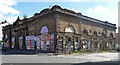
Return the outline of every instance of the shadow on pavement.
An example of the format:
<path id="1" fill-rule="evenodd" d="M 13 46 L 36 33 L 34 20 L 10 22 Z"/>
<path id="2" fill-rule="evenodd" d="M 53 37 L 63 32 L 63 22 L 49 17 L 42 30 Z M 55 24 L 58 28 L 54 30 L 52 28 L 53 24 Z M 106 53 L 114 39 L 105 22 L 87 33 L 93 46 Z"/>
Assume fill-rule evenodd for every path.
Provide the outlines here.
<path id="1" fill-rule="evenodd" d="M 58 53 L 54 53 L 48 52 L 50 53 L 43 52 L 39 52 L 39 53 L 35 51 L 23 50 L 17 50 L 13 49 L 15 50 L 11 49 L 10 50 L 2 51 L 2 55 L 44 55 L 49 56 L 58 55 L 62 55 Z"/>
<path id="2" fill-rule="evenodd" d="M 26 51 L 20 50 L 5 50 L 7 51 L 2 51 L 2 55 L 20 55 L 18 54 L 27 55 L 32 55 L 37 53 L 34 51 L 28 51 L 24 50 Z"/>
<path id="3" fill-rule="evenodd" d="M 71 64 L 74 65 L 120 65 L 120 62 L 116 61 L 106 61 L 102 62 L 91 62 L 81 63 Z"/>
<path id="4" fill-rule="evenodd" d="M 103 62 L 91 62 L 79 63 L 2 63 L 2 65 L 119 65 L 118 61 L 105 61 Z"/>

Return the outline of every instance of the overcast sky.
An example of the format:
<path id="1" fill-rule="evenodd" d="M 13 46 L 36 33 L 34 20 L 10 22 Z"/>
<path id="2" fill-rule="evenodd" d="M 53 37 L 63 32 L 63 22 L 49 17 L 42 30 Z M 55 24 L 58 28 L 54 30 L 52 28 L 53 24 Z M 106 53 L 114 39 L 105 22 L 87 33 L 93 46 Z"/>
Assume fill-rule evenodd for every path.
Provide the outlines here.
<path id="1" fill-rule="evenodd" d="M 48 8 L 51 4 L 52 6 L 54 5 L 58 5 L 62 7 L 63 8 L 69 9 L 75 11 L 75 12 L 79 12 L 83 14 L 84 15 L 94 18 L 104 21 L 108 21 L 109 22 L 117 25 L 118 27 L 118 1 L 120 0 L 62 0 L 64 1 L 58 0 L 1 0 L 0 3 L 0 22 L 5 21 L 3 20 L 7 20 L 7 21 L 12 24 L 16 19 L 19 15 L 22 20 L 24 14 L 28 15 L 27 16 L 27 17 L 31 17 L 32 16 L 36 13 L 38 13 L 45 8 Z M 3 24 L 5 25 L 0 25 L 0 41 L 2 38 L 2 30 L 1 30 L 2 28 L 1 27 L 6 25 L 8 24 Z M 118 32 L 117 30 L 116 32 Z"/>

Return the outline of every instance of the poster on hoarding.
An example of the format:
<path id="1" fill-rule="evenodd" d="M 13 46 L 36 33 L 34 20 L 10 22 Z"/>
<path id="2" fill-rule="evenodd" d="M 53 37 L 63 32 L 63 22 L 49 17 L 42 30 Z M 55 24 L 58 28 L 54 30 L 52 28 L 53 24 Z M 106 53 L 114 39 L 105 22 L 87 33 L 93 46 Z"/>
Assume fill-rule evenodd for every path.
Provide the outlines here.
<path id="1" fill-rule="evenodd" d="M 47 46 L 46 39 L 46 35 L 41 35 L 41 50 L 47 50 Z"/>
<path id="2" fill-rule="evenodd" d="M 32 48 L 32 40 L 29 41 L 30 45 L 31 50 Z"/>
<path id="3" fill-rule="evenodd" d="M 19 37 L 19 49 L 22 49 L 23 45 L 23 37 Z"/>
<path id="4" fill-rule="evenodd" d="M 6 34 L 5 37 L 6 38 L 8 38 Z"/>
<path id="5" fill-rule="evenodd" d="M 27 39 L 26 44 L 26 49 L 30 50 L 29 41 Z"/>
<path id="6" fill-rule="evenodd" d="M 30 50 L 30 49 L 34 50 L 35 48 L 35 43 L 34 39 L 35 41 L 35 36 L 34 35 L 32 36 L 26 36 L 26 49 Z"/>
<path id="7" fill-rule="evenodd" d="M 41 36 L 41 51 L 43 47 L 44 49 L 43 45 L 44 43 L 44 39 L 42 35 Z"/>
<path id="8" fill-rule="evenodd" d="M 51 34 L 50 37 L 50 50 L 53 51 L 54 51 L 54 34 Z"/>
<path id="9" fill-rule="evenodd" d="M 31 40 L 31 49 L 34 49 L 35 44 L 34 40 Z"/>
<path id="10" fill-rule="evenodd" d="M 26 39 L 26 49 L 28 49 L 28 41 Z"/>
<path id="11" fill-rule="evenodd" d="M 8 41 L 9 43 L 8 38 L 8 37 L 9 36 L 5 35 L 5 39 L 3 40 L 5 40 L 4 45 L 5 47 L 9 47 Z"/>
<path id="12" fill-rule="evenodd" d="M 12 45 L 11 45 L 13 49 L 15 45 L 15 38 L 13 36 L 12 41 Z"/>
<path id="13" fill-rule="evenodd" d="M 50 41 L 49 43 L 50 39 L 49 40 L 50 36 L 51 35 L 46 35 L 46 39 L 47 49 L 49 49 L 49 45 Z"/>

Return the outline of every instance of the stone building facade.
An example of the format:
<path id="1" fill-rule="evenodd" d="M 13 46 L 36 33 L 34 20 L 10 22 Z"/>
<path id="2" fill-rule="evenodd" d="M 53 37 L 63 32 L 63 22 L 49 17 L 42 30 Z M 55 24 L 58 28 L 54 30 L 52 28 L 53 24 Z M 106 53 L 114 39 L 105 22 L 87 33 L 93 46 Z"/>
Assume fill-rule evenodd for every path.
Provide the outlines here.
<path id="1" fill-rule="evenodd" d="M 114 47 L 115 45 L 115 38 L 116 24 L 108 23 L 110 22 L 98 20 L 84 15 L 81 13 L 77 13 L 73 11 L 66 9 L 64 9 L 57 5 L 56 5 L 49 9 L 45 9 L 43 10 L 39 13 L 35 13 L 33 17 L 29 18 L 26 18 L 22 20 L 18 17 L 18 19 L 11 25 L 5 26 L 3 29 L 3 35 L 4 33 L 3 40 L 5 41 L 5 45 L 10 48 L 28 50 L 34 50 L 36 49 L 40 51 L 55 51 L 53 52 L 60 51 L 71 51 L 83 49 L 89 49 L 93 50 L 100 49 L 107 49 L 110 47 Z"/>
<path id="2" fill-rule="evenodd" d="M 120 37 L 120 27 L 118 27 L 118 34 L 117 38 L 118 44 L 119 50 L 120 48 L 120 39 L 119 41 Z"/>

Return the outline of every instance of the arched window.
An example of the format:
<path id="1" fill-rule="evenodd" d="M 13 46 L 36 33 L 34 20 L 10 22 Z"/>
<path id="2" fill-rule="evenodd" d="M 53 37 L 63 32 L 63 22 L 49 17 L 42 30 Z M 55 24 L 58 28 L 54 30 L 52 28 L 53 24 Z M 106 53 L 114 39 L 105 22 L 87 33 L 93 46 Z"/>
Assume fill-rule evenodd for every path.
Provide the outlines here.
<path id="1" fill-rule="evenodd" d="M 69 32 L 74 33 L 74 28 L 70 26 L 65 28 L 65 32 Z"/>
<path id="2" fill-rule="evenodd" d="M 105 38 L 106 38 L 106 37 L 105 33 L 102 33 L 102 37 Z"/>
<path id="3" fill-rule="evenodd" d="M 110 36 L 110 38 L 113 38 L 113 33 L 111 33 Z"/>
<path id="4" fill-rule="evenodd" d="M 95 35 L 93 36 L 97 36 L 97 32 L 95 30 L 93 34 Z"/>
<path id="5" fill-rule="evenodd" d="M 84 35 L 88 35 L 88 31 L 86 30 L 84 30 L 83 33 Z"/>
<path id="6" fill-rule="evenodd" d="M 43 26 L 41 29 L 40 33 L 48 33 L 48 29 L 47 26 Z"/>

